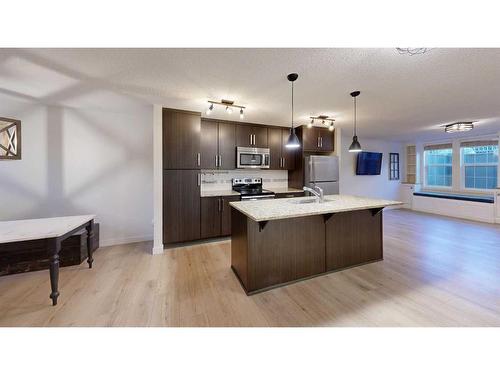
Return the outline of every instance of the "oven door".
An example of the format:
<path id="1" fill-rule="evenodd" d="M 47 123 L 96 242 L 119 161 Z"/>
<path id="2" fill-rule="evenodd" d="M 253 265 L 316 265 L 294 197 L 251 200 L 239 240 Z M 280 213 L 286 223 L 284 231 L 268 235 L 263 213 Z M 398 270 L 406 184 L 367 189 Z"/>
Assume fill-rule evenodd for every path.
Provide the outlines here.
<path id="1" fill-rule="evenodd" d="M 244 168 L 242 169 L 251 168 L 257 169 L 264 168 L 269 168 L 269 153 L 267 149 L 255 148 L 237 147 L 237 168 Z"/>

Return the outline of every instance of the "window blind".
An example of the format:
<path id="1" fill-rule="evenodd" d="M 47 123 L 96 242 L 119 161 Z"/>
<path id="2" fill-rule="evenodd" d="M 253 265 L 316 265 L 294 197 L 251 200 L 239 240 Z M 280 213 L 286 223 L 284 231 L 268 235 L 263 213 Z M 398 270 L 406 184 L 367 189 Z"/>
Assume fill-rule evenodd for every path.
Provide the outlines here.
<path id="1" fill-rule="evenodd" d="M 498 140 L 484 140 L 482 141 L 473 141 L 461 142 L 460 147 L 467 147 L 486 146 L 497 146 L 498 144 Z"/>
<path id="2" fill-rule="evenodd" d="M 424 146 L 424 150 L 435 150 L 450 149 L 452 148 L 452 144 L 450 143 L 446 144 L 444 144 L 430 145 Z"/>

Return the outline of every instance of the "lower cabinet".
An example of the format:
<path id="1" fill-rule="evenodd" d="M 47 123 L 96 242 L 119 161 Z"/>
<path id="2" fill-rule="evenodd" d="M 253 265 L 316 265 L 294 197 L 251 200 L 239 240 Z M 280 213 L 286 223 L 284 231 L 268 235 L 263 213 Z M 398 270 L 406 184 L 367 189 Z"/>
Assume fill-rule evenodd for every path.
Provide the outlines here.
<path id="1" fill-rule="evenodd" d="M 171 243 L 196 240 L 200 238 L 200 170 L 164 170 L 163 177 L 163 243 Z"/>
<path id="2" fill-rule="evenodd" d="M 239 200 L 239 196 L 226 196 L 222 197 L 201 197 L 201 238 L 208 238 L 222 236 L 227 236 L 231 234 L 231 208 L 229 204 L 230 202 Z"/>

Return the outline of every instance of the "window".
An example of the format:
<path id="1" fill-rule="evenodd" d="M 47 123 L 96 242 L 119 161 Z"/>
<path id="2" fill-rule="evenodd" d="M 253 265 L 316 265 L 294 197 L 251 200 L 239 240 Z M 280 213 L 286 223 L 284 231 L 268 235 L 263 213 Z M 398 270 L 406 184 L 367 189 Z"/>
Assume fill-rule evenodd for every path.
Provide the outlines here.
<path id="1" fill-rule="evenodd" d="M 495 189 L 497 185 L 498 151 L 498 141 L 477 141 L 473 142 L 461 142 L 461 154 L 462 184 L 465 189 Z"/>
<path id="2" fill-rule="evenodd" d="M 399 180 L 400 176 L 399 167 L 399 153 L 390 153 L 389 156 L 389 179 L 392 180 Z"/>
<path id="3" fill-rule="evenodd" d="M 452 144 L 443 144 L 441 145 L 430 145 L 424 147 L 425 184 L 426 186 L 435 187 L 442 187 L 447 188 L 452 186 Z"/>

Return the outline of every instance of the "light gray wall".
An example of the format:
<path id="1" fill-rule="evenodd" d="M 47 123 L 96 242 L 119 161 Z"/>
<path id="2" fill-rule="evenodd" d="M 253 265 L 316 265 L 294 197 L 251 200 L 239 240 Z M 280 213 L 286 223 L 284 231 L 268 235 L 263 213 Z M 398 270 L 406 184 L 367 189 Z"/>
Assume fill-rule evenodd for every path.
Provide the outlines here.
<path id="1" fill-rule="evenodd" d="M 356 175 L 356 161 L 357 155 L 354 153 L 349 153 L 348 148 L 353 138 L 342 136 L 342 143 L 340 177 L 340 193 L 345 194 L 388 199 L 399 200 L 400 194 L 400 182 L 403 180 L 395 181 L 389 180 L 389 174 L 388 165 L 390 152 L 395 152 L 400 153 L 400 158 L 402 151 L 402 144 L 397 142 L 388 142 L 381 140 L 361 138 L 359 140 L 364 151 L 377 152 L 383 152 L 381 174 L 373 176 L 360 176 Z M 404 161 L 400 159 L 400 164 Z M 404 178 L 401 173 L 400 178 Z"/>
<path id="2" fill-rule="evenodd" d="M 101 96 L 90 104 L 87 97 L 82 97 L 80 105 L 71 107 L 46 105 L 34 100 L 0 92 L 0 116 L 22 120 L 22 161 L 0 161 L 0 220 L 9 220 L 93 213 L 97 215 L 97 220 L 101 225 L 101 246 L 152 239 L 153 196 L 152 107 L 127 99 L 123 100 L 108 96 Z"/>

